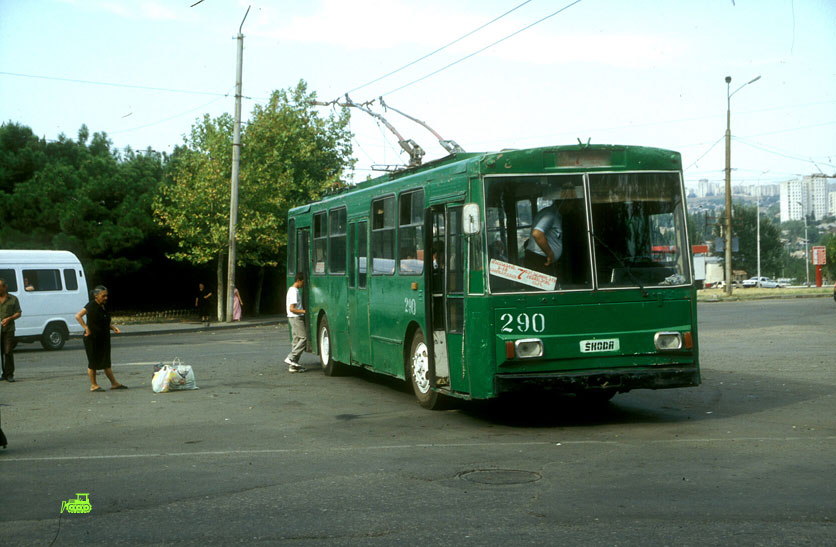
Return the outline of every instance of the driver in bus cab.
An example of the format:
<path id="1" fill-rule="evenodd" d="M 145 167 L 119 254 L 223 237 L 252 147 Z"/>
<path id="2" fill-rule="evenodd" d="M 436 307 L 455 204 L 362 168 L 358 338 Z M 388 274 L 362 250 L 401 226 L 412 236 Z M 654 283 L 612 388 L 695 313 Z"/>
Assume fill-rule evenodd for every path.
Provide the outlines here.
<path id="1" fill-rule="evenodd" d="M 556 263 L 562 254 L 563 248 L 563 234 L 562 217 L 558 209 L 557 204 L 554 200 L 551 205 L 540 210 L 534 218 L 529 239 L 526 245 L 524 264 L 525 268 L 556 277 Z M 554 199 L 558 197 L 554 191 L 542 196 L 547 199 Z"/>

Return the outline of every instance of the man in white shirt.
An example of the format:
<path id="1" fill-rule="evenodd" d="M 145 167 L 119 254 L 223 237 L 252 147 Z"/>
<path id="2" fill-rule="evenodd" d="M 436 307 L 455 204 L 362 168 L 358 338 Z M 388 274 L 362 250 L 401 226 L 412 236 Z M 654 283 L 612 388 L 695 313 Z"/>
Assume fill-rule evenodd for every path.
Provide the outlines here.
<path id="1" fill-rule="evenodd" d="M 288 290 L 286 298 L 286 309 L 288 320 L 292 335 L 292 346 L 291 351 L 285 360 L 289 367 L 288 371 L 293 373 L 298 372 L 305 372 L 306 369 L 299 364 L 298 361 L 306 347 L 307 343 L 307 333 L 304 319 L 305 311 L 302 307 L 302 293 L 301 289 L 304 284 L 304 274 L 300 272 L 296 274 L 294 283 Z"/>

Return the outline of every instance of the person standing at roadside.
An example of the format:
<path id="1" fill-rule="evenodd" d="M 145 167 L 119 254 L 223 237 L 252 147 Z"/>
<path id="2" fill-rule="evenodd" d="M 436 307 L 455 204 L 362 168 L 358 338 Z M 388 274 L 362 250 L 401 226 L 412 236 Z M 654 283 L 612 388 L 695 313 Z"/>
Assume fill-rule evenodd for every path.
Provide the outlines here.
<path id="1" fill-rule="evenodd" d="M 233 294 L 233 321 L 240 321 L 242 317 L 243 304 L 237 287 L 234 287 Z"/>
<path id="2" fill-rule="evenodd" d="M 0 353 L 2 353 L 2 380 L 10 382 L 15 382 L 14 375 L 15 368 L 13 350 L 15 346 L 14 333 L 15 335 L 15 320 L 19 318 L 22 314 L 18 299 L 15 296 L 8 293 L 6 281 L 0 277 Z"/>
<path id="3" fill-rule="evenodd" d="M 293 373 L 298 372 L 305 372 L 306 369 L 299 364 L 298 361 L 306 347 L 307 343 L 307 334 L 304 317 L 306 312 L 303 308 L 301 289 L 304 285 L 305 278 L 303 273 L 300 272 L 296 274 L 294 283 L 288 290 L 286 298 L 286 309 L 288 320 L 292 335 L 292 345 L 291 350 L 284 362 L 288 364 L 288 371 Z"/>
<path id="4" fill-rule="evenodd" d="M 195 308 L 197 309 L 201 322 L 209 323 L 209 317 L 210 313 L 209 308 L 212 292 L 208 290 L 203 283 L 199 283 L 198 287 L 198 291 L 195 298 Z"/>
<path id="5" fill-rule="evenodd" d="M 91 384 L 90 390 L 94 392 L 101 392 L 105 390 L 97 384 L 96 376 L 97 370 L 103 370 L 111 384 L 111 390 L 127 389 L 127 386 L 117 382 L 112 371 L 110 334 L 112 330 L 116 335 L 121 332 L 116 326 L 112 325 L 110 316 L 106 306 L 108 298 L 108 290 L 100 285 L 91 290 L 93 298 L 85 307 L 76 314 L 75 318 L 84 329 L 84 344 L 88 361 L 88 373 Z M 87 322 L 83 319 L 87 315 Z"/>

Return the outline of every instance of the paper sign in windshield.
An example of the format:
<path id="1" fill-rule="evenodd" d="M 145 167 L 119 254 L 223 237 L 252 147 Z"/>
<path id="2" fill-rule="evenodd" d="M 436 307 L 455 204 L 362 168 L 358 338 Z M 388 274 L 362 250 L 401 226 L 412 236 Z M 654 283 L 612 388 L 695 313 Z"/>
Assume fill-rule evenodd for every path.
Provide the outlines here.
<path id="1" fill-rule="evenodd" d="M 516 265 L 495 259 L 491 259 L 490 264 L 490 274 L 505 279 L 514 281 L 542 290 L 554 290 L 557 282 L 557 278 L 552 276 L 521 267 Z"/>

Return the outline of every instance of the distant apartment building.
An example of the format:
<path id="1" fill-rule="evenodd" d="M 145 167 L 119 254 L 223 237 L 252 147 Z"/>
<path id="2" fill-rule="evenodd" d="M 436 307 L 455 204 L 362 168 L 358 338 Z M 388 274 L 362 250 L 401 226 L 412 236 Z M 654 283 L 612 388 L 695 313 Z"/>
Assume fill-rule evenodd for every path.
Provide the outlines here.
<path id="1" fill-rule="evenodd" d="M 802 220 L 805 215 L 811 216 L 816 220 L 822 220 L 828 213 L 828 178 L 823 175 L 804 176 L 801 180 L 785 181 L 780 184 L 780 216 L 781 222 L 793 220 Z"/>
<path id="2" fill-rule="evenodd" d="M 836 190 L 830 188 L 828 195 L 828 212 L 830 216 L 836 216 Z"/>

